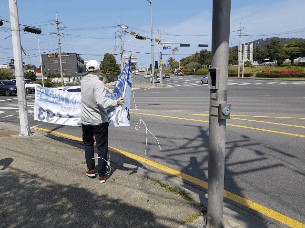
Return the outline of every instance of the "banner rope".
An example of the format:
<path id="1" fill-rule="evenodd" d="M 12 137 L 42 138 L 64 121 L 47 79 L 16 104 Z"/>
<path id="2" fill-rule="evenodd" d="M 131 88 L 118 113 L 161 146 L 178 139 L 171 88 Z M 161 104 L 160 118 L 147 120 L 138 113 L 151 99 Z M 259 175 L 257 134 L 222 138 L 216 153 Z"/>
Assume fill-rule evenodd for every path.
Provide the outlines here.
<path id="1" fill-rule="evenodd" d="M 148 133 L 154 137 L 157 142 L 158 145 L 160 150 L 162 150 L 161 146 L 157 137 L 148 129 L 147 125 L 140 114 L 138 114 L 139 118 L 138 122 L 136 123 L 135 128 L 136 131 L 140 130 L 141 126 L 141 124 L 143 124 L 145 128 L 145 155 L 147 155 L 148 143 Z M 136 92 L 132 91 L 132 95 L 134 103 L 135 109 L 136 111 L 140 111 L 137 106 L 135 99 L 135 93 Z"/>

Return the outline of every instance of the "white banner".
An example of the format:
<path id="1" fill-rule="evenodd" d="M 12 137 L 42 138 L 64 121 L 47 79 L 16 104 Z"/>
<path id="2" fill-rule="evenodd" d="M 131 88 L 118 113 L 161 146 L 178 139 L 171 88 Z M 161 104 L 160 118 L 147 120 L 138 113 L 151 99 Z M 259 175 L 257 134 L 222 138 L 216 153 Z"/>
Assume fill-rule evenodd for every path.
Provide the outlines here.
<path id="1" fill-rule="evenodd" d="M 81 106 L 81 92 L 70 92 L 62 88 L 56 88 L 36 87 L 35 97 L 34 116 L 34 120 L 61 125 L 76 126 L 80 126 Z M 115 108 L 108 111 L 108 117 L 109 127 L 130 126 L 130 117 L 129 112 L 131 100 L 131 90 L 132 86 L 130 66 L 130 58 L 129 61 L 120 75 L 118 81 L 117 81 L 112 94 L 110 92 L 106 95 L 113 99 L 117 99 L 124 96 L 125 101 L 123 106 L 119 106 Z"/>
<path id="2" fill-rule="evenodd" d="M 80 108 L 81 96 L 80 92 L 70 92 L 57 88 L 36 87 L 35 96 L 34 116 L 34 120 L 50 123 L 62 125 L 77 126 L 79 125 L 80 117 Z"/>

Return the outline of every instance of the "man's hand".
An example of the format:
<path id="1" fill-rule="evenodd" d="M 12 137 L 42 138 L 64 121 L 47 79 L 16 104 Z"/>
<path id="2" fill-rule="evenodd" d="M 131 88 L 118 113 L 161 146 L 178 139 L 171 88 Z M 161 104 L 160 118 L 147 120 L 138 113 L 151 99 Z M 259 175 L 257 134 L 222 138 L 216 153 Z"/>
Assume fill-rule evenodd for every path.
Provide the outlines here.
<path id="1" fill-rule="evenodd" d="M 123 105 L 124 103 L 124 97 L 123 99 L 122 97 L 118 99 L 117 102 L 118 105 Z"/>

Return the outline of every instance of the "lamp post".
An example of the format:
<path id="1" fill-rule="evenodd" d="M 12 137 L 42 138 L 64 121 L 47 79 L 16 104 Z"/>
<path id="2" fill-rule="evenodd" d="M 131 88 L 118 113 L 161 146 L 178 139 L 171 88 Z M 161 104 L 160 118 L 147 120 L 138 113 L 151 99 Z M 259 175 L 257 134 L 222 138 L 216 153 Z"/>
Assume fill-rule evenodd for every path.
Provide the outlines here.
<path id="1" fill-rule="evenodd" d="M 151 27 L 151 39 L 150 37 L 151 41 L 151 68 L 152 80 L 154 86 L 155 84 L 154 67 L 154 50 L 153 33 L 153 23 L 152 6 L 152 0 L 147 0 L 150 4 L 150 11 Z"/>

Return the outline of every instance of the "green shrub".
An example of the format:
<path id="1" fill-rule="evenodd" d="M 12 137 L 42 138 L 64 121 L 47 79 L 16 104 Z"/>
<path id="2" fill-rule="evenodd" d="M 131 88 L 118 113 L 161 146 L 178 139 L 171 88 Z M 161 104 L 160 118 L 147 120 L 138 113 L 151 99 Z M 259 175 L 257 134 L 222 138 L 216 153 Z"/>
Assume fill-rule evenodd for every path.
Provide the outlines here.
<path id="1" fill-rule="evenodd" d="M 44 82 L 44 86 L 47 87 L 53 87 L 54 85 L 51 81 L 47 80 L 45 81 Z"/>
<path id="2" fill-rule="evenodd" d="M 197 70 L 196 73 L 196 74 L 201 75 L 208 74 L 208 68 L 201 68 Z"/>

